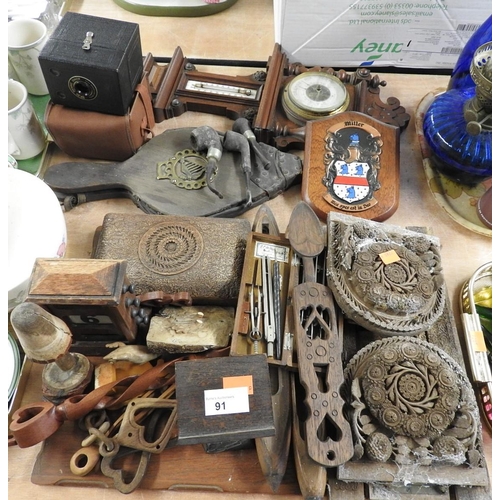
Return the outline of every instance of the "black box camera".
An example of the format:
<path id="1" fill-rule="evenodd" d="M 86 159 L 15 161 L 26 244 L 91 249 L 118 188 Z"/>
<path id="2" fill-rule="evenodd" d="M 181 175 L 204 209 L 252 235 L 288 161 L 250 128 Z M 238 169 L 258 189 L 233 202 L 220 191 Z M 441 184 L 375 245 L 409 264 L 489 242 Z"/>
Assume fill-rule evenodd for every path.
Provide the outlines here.
<path id="1" fill-rule="evenodd" d="M 143 68 L 142 51 L 138 24 L 76 13 L 68 12 L 64 16 L 47 41 L 39 56 L 40 65 L 48 88 L 51 100 L 55 103 L 69 107 L 116 115 L 126 115 L 134 97 L 134 89 L 141 79 Z"/>

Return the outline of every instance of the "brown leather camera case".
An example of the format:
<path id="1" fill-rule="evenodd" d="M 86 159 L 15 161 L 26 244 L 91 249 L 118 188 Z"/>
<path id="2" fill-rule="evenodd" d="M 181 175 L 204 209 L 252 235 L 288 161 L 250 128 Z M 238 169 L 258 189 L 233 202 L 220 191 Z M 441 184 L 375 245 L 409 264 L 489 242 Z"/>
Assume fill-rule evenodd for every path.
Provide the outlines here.
<path id="1" fill-rule="evenodd" d="M 71 156 L 76 157 L 115 161 L 123 161 L 131 157 L 146 142 L 151 138 L 154 125 L 154 118 L 151 98 L 146 77 L 136 87 L 135 97 L 128 113 L 122 116 L 66 107 L 49 101 L 44 118 L 46 127 L 53 140 L 62 151 Z"/>

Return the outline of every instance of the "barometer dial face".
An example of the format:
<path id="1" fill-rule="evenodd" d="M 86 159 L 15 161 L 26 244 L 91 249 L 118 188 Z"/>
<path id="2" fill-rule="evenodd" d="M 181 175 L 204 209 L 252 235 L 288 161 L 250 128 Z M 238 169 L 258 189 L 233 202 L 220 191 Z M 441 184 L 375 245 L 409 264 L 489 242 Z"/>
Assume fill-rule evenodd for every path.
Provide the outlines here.
<path id="1" fill-rule="evenodd" d="M 345 86 L 338 78 L 333 75 L 322 72 L 304 72 L 293 79 L 284 89 L 282 102 L 285 110 L 291 119 L 296 122 L 327 116 L 335 113 L 343 111 L 347 108 L 349 101 L 349 95 Z"/>

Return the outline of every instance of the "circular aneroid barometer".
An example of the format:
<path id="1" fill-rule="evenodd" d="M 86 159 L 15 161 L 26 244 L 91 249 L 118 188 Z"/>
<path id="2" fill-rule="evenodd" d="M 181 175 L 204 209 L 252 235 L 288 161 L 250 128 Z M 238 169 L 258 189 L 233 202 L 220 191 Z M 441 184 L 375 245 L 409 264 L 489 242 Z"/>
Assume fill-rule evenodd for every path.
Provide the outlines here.
<path id="1" fill-rule="evenodd" d="M 332 115 L 346 110 L 349 104 L 349 94 L 343 82 L 337 77 L 328 73 L 313 71 L 309 71 L 300 74 L 291 80 L 284 88 L 281 101 L 285 112 L 288 118 L 297 124 L 302 125 L 308 120 L 312 120 Z"/>
<path id="2" fill-rule="evenodd" d="M 305 137 L 302 131 L 296 130 L 308 122 L 337 115 L 348 110 L 359 112 L 402 129 L 407 126 L 410 116 L 400 104 L 399 100 L 393 97 L 387 102 L 380 100 L 380 88 L 387 84 L 365 68 L 360 68 L 350 75 L 344 70 L 309 68 L 299 63 L 290 63 L 279 44 L 275 44 L 273 52 L 266 64 L 266 68 L 245 76 L 233 76 L 200 71 L 183 55 L 181 47 L 177 47 L 168 65 L 158 65 L 150 54 L 144 65 L 148 68 L 148 76 L 152 91 L 155 122 L 159 123 L 166 119 L 177 117 L 188 110 L 225 116 L 235 120 L 241 117 L 247 118 L 258 140 L 284 151 L 292 148 L 303 149 Z"/>

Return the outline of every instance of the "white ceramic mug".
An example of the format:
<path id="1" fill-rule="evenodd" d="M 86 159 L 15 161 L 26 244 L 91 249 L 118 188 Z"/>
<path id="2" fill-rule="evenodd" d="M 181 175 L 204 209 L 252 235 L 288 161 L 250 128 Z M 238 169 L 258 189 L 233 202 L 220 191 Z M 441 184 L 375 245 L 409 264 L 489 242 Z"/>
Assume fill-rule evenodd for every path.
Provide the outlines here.
<path id="1" fill-rule="evenodd" d="M 31 103 L 28 99 L 28 93 L 26 87 L 21 83 L 11 79 L 8 83 L 8 153 L 13 156 L 16 160 L 22 160 L 34 157 L 40 153 L 45 148 L 46 140 L 44 132 Z"/>
<path id="2" fill-rule="evenodd" d="M 25 85 L 29 93 L 36 95 L 45 95 L 49 93 L 39 62 L 39 54 L 47 40 L 47 29 L 44 23 L 37 19 L 25 18 L 21 18 L 8 22 L 8 48 L 9 60 L 19 78 L 19 81 Z"/>

